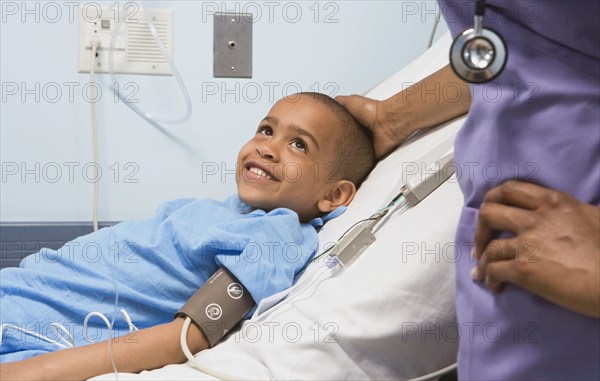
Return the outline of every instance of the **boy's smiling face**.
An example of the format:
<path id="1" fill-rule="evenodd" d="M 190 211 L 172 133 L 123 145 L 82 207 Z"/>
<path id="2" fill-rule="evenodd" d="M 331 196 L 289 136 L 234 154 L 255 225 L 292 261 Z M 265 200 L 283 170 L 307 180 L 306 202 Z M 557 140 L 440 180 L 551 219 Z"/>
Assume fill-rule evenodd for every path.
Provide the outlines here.
<path id="1" fill-rule="evenodd" d="M 331 175 L 336 167 L 336 142 L 341 133 L 342 127 L 335 114 L 324 104 L 317 102 L 312 96 L 296 95 L 278 101 L 259 125 L 254 137 L 243 146 L 238 154 L 237 185 L 240 199 L 251 206 L 268 211 L 281 207 L 293 210 L 299 215 L 300 221 L 305 222 L 325 212 L 329 212 L 339 205 L 336 199 L 340 192 L 340 185 L 344 188 L 342 192 L 352 191 L 350 197 L 341 204 L 350 203 L 356 189 L 353 184 L 345 180 L 334 180 Z"/>

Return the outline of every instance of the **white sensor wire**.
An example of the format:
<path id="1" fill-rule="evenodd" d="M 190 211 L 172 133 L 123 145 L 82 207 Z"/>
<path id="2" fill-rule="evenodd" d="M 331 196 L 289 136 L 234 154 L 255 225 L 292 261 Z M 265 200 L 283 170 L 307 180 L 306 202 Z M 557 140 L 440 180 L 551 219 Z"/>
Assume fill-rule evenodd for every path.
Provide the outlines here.
<path id="1" fill-rule="evenodd" d="M 448 373 L 457 368 L 457 363 L 455 363 L 445 368 L 443 368 L 437 371 L 415 378 L 408 380 L 409 381 L 422 381 L 437 380 L 437 378 L 442 376 Z"/>
<path id="2" fill-rule="evenodd" d="M 97 311 L 93 311 L 86 315 L 84 322 L 84 336 L 86 340 L 90 343 L 95 343 L 95 340 L 89 336 L 88 329 L 88 325 L 89 319 L 93 317 L 97 317 L 104 321 L 104 322 L 111 332 L 114 328 L 115 315 L 110 322 L 105 315 Z M 129 315 L 126 310 L 120 309 L 119 311 L 128 325 L 129 331 L 131 333 L 139 330 L 132 321 Z"/>
<path id="3" fill-rule="evenodd" d="M 107 324 L 107 320 L 104 316 L 104 320 L 109 330 L 108 346 L 109 356 L 115 377 L 115 380 L 119 381 L 119 376 L 113 351 L 112 345 L 114 324 L 117 314 L 119 298 L 119 290 L 114 271 L 107 256 L 107 263 L 115 294 L 115 298 L 113 308 L 111 324 Z M 129 315 L 124 309 L 121 309 L 121 314 L 125 319 L 128 325 L 130 333 L 139 329 L 133 324 Z M 115 242 L 113 229 L 112 225 L 109 229 L 109 235 L 111 243 L 111 247 L 114 247 Z M 87 323 L 83 325 L 87 330 Z M 90 314 L 86 318 L 87 321 Z M 99 317 L 103 318 L 103 315 Z"/>
<path id="4" fill-rule="evenodd" d="M 163 44 L 143 2 L 141 2 L 145 20 L 154 39 L 158 45 L 165 59 L 169 65 L 173 74 L 177 81 L 185 100 L 186 108 L 186 112 L 183 117 L 170 119 L 153 115 L 144 111 L 133 102 L 127 99 L 122 95 L 115 75 L 114 62 L 114 53 L 117 38 L 123 22 L 119 19 L 116 20 L 115 27 L 111 38 L 109 52 L 109 69 L 111 80 L 115 87 L 113 89 L 120 100 L 136 113 L 151 124 L 154 125 L 161 123 L 168 124 L 180 124 L 186 122 L 191 117 L 192 111 L 192 105 L 190 96 L 180 74 Z"/>
<path id="5" fill-rule="evenodd" d="M 404 197 L 400 198 L 393 206 L 388 207 L 388 212 L 379 220 L 378 220 L 373 228 L 373 234 L 375 234 L 387 221 L 392 215 L 401 215 L 410 208 L 410 206 L 407 201 Z"/>
<path id="6" fill-rule="evenodd" d="M 34 331 L 29 330 L 10 323 L 5 323 L 0 326 L 0 347 L 2 344 L 3 334 L 7 328 L 10 328 L 55 345 L 64 349 L 76 347 L 76 345 L 73 337 L 64 325 L 57 322 L 54 322 L 49 324 L 50 325 L 58 339 L 55 340 Z M 97 341 L 89 336 L 88 329 L 89 320 L 93 317 L 98 317 L 104 321 L 108 328 L 112 331 L 114 323 L 114 316 L 111 323 L 105 315 L 94 310 L 85 316 L 83 329 L 84 335 L 87 341 L 94 344 Z M 126 310 L 122 309 L 119 311 L 128 325 L 129 331 L 131 333 L 138 330 Z"/>
<path id="7" fill-rule="evenodd" d="M 55 345 L 61 348 L 65 349 L 70 348 L 75 346 L 73 337 L 64 326 L 59 323 L 55 322 L 50 324 L 54 331 L 57 336 L 58 341 L 33 331 L 25 329 L 16 325 L 8 323 L 2 324 L 0 327 L 0 346 L 2 345 L 2 341 L 3 335 L 6 329 L 9 328 L 19 331 L 36 338 L 47 342 Z M 68 339 L 66 339 L 60 331 L 64 333 Z"/>
<path id="8" fill-rule="evenodd" d="M 192 364 L 195 367 L 202 372 L 206 374 L 214 377 L 221 380 L 229 380 L 233 381 L 246 380 L 249 378 L 239 378 L 235 376 L 229 375 L 207 367 L 196 359 L 189 349 L 187 342 L 187 333 L 192 320 L 187 316 L 181 330 L 180 340 L 180 344 L 183 351 L 186 357 Z"/>
<path id="9" fill-rule="evenodd" d="M 432 46 L 434 37 L 440 20 L 441 14 L 441 10 L 438 4 L 438 10 L 437 10 L 435 19 L 430 35 L 428 43 L 427 48 L 428 49 Z"/>

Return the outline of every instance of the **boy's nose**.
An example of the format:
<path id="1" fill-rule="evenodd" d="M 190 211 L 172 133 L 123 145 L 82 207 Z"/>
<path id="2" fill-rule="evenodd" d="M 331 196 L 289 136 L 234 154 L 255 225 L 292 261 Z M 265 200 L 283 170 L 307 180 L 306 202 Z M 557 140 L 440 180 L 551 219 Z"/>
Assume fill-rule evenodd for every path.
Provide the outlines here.
<path id="1" fill-rule="evenodd" d="M 279 160 L 279 156 L 276 149 L 269 143 L 259 145 L 256 149 L 258 154 L 261 158 L 267 159 L 273 161 L 277 161 Z"/>

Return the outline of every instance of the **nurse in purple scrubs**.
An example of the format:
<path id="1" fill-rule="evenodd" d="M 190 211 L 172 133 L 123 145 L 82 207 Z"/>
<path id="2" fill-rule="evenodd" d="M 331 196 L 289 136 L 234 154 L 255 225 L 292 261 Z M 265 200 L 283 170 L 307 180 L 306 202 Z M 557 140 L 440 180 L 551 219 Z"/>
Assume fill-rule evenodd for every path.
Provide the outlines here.
<path id="1" fill-rule="evenodd" d="M 524 1 L 487 1 L 483 26 L 495 30 L 503 39 L 509 54 L 504 70 L 490 82 L 468 86 L 447 66 L 401 93 L 381 102 L 358 96 L 337 97 L 364 125 L 373 131 L 378 157 L 384 156 L 415 130 L 444 122 L 469 111 L 468 117 L 457 138 L 455 152 L 457 174 L 464 197 L 464 205 L 456 234 L 457 252 L 457 315 L 461 336 L 458 358 L 459 379 L 494 380 L 553 379 L 567 380 L 600 379 L 600 190 L 600 1 Z M 473 26 L 474 2 L 439 0 L 441 10 L 454 36 Z M 447 98 L 426 96 L 436 86 L 461 90 Z"/>

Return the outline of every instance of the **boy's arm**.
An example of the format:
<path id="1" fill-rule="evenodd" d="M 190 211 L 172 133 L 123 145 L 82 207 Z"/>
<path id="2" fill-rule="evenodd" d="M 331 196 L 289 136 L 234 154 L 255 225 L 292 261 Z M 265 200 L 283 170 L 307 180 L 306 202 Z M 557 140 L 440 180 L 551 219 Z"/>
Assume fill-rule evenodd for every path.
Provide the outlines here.
<path id="1" fill-rule="evenodd" d="M 22 361 L 0 365 L 0 380 L 83 380 L 99 375 L 113 372 L 107 341 L 87 346 L 62 350 L 38 356 Z M 121 372 L 137 372 L 148 369 L 155 369 L 169 364 L 186 362 L 186 358 L 180 346 L 180 334 L 184 319 L 178 317 L 172 322 L 141 330 L 128 335 L 113 339 L 112 348 L 117 370 Z M 191 353 L 196 353 L 209 347 L 203 333 L 192 323 L 186 336 Z"/>

